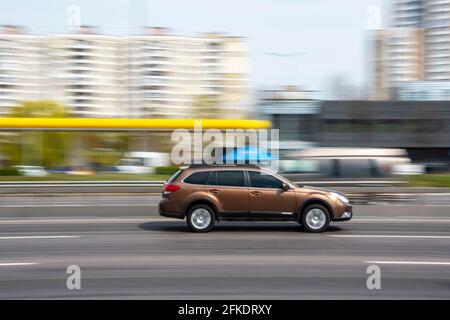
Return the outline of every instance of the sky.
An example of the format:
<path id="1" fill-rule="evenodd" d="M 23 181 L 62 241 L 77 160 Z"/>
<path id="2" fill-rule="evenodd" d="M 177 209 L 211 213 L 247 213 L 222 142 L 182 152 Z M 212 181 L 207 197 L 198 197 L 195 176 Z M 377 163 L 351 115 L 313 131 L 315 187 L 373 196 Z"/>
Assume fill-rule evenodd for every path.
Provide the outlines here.
<path id="1" fill-rule="evenodd" d="M 343 77 L 348 81 L 357 85 L 364 85 L 368 79 L 368 27 L 373 26 L 374 8 L 380 8 L 380 22 L 385 23 L 385 0 L 132 0 L 0 0 L 0 24 L 11 24 L 26 27 L 27 32 L 39 34 L 68 32 L 67 25 L 74 7 L 80 9 L 81 25 L 97 26 L 101 33 L 118 35 L 137 34 L 142 26 L 158 26 L 171 28 L 173 34 L 194 35 L 205 32 L 220 32 L 247 38 L 249 49 L 251 84 L 254 88 L 268 88 L 284 85 L 296 85 L 309 90 L 318 91 L 318 95 L 324 97 L 331 80 L 337 76 Z"/>

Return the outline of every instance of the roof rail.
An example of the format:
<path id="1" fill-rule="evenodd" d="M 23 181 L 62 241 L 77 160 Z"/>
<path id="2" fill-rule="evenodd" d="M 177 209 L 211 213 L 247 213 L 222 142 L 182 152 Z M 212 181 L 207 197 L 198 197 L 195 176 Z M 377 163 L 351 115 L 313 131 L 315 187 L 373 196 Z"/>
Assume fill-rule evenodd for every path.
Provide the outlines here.
<path id="1" fill-rule="evenodd" d="M 223 164 L 209 164 L 204 163 L 200 164 L 192 164 L 188 167 L 191 168 L 196 168 L 215 167 L 238 167 L 251 168 L 255 168 L 259 169 L 261 167 L 256 164 L 238 164 L 234 163 L 228 164 L 227 163 Z"/>

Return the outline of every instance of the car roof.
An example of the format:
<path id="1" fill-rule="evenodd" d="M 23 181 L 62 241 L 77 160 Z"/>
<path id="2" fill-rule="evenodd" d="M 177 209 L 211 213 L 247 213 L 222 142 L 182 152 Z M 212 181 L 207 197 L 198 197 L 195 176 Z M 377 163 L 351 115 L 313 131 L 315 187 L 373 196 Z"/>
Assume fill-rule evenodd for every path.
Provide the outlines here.
<path id="1" fill-rule="evenodd" d="M 229 165 L 223 164 L 225 165 L 192 165 L 186 168 L 187 170 L 192 171 L 199 171 L 220 170 L 248 170 L 253 169 L 261 170 L 260 166 L 249 164 L 242 164 L 244 165 L 238 164 L 233 164 Z"/>

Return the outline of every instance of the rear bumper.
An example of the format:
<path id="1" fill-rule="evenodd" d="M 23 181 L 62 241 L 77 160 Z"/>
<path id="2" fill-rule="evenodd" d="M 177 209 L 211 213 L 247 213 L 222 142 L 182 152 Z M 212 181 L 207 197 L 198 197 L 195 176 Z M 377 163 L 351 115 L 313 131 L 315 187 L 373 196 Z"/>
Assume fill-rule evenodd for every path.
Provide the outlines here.
<path id="1" fill-rule="evenodd" d="M 159 211 L 159 215 L 166 217 L 180 219 L 184 219 L 184 214 L 182 213 L 171 212 L 165 208 L 165 200 L 161 200 L 158 207 Z"/>
<path id="2" fill-rule="evenodd" d="M 162 216 L 172 218 L 180 219 L 184 219 L 184 215 L 177 213 L 165 212 L 159 211 L 159 214 Z"/>

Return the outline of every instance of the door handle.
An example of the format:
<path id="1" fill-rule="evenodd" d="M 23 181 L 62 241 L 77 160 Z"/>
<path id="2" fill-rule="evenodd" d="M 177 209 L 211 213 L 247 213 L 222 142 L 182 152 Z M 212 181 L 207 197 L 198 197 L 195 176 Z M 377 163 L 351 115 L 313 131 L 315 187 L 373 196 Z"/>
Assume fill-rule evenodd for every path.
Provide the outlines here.
<path id="1" fill-rule="evenodd" d="M 209 193 L 214 194 L 219 194 L 219 190 L 217 189 L 211 189 L 210 188 Z"/>
<path id="2" fill-rule="evenodd" d="M 249 193 L 254 196 L 258 196 L 262 195 L 262 192 L 257 191 L 253 191 Z"/>

